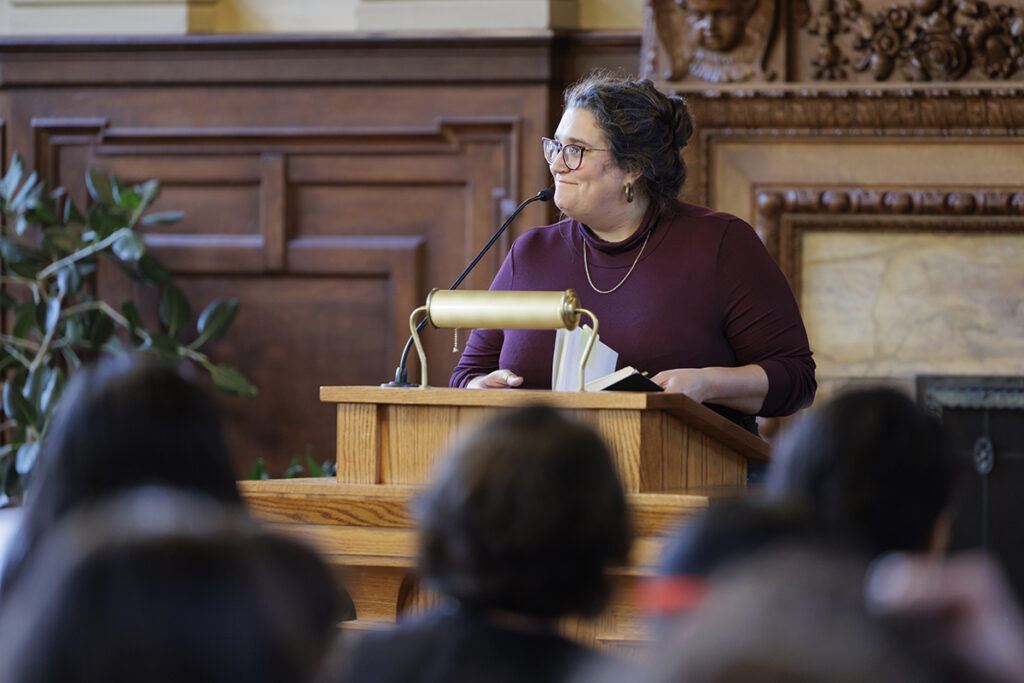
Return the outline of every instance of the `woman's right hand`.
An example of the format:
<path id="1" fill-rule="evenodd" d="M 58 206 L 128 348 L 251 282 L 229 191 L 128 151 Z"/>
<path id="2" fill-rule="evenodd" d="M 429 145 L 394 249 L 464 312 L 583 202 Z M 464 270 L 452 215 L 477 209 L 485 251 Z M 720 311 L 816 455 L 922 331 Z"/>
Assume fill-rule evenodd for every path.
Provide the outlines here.
<path id="1" fill-rule="evenodd" d="M 485 375 L 475 377 L 466 384 L 466 389 L 498 389 L 503 388 L 516 387 L 522 384 L 523 378 L 508 370 L 500 369 Z"/>

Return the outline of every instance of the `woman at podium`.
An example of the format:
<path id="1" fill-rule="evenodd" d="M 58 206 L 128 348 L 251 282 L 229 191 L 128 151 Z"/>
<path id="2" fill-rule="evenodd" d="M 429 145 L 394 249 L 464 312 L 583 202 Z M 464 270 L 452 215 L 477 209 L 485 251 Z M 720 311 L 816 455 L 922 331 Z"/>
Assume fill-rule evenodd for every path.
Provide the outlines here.
<path id="1" fill-rule="evenodd" d="M 723 407 L 739 416 L 789 414 L 810 403 L 816 390 L 815 367 L 798 307 L 787 281 L 749 224 L 734 216 L 677 200 L 687 174 L 682 152 L 693 132 L 693 123 L 684 99 L 659 92 L 650 81 L 592 75 L 566 91 L 564 112 L 552 139 L 542 138 L 542 150 L 554 180 L 554 201 L 565 217 L 555 224 L 531 229 L 515 241 L 492 284 L 491 290 L 577 290 L 583 306 L 597 314 L 602 341 L 619 353 L 618 364 L 648 372 L 666 391 L 684 393 L 695 400 Z M 473 330 L 450 380 L 451 387 L 549 389 L 555 333 L 549 330 Z"/>

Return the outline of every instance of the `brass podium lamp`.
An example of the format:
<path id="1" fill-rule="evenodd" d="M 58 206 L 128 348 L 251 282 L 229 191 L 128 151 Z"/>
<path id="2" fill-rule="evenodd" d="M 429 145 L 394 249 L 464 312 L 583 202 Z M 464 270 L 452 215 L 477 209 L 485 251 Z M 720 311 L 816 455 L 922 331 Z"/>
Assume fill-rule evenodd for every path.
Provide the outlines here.
<path id="1" fill-rule="evenodd" d="M 592 312 L 581 307 L 578 295 L 572 288 L 563 292 L 549 291 L 434 290 L 428 294 L 425 305 L 413 310 L 409 320 L 421 367 L 421 388 L 427 388 L 427 362 L 417 329 L 417 317 L 423 312 L 431 324 L 439 328 L 526 329 L 555 329 L 564 328 L 571 331 L 578 326 L 581 313 L 587 313 L 593 324 L 593 330 L 583 350 L 579 371 L 579 391 L 583 390 L 585 365 L 597 336 L 598 320 Z"/>

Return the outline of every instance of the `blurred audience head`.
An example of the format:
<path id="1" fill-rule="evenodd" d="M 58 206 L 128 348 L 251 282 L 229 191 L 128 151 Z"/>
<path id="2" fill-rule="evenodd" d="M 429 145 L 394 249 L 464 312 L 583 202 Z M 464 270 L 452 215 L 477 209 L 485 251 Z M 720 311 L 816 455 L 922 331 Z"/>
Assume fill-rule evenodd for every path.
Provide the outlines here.
<path id="1" fill-rule="evenodd" d="M 707 589 L 712 576 L 777 547 L 803 544 L 814 540 L 810 526 L 795 509 L 753 496 L 716 501 L 707 509 L 685 521 L 678 532 L 668 540 L 658 576 L 643 581 L 639 586 L 638 594 L 640 605 L 647 614 L 668 618 L 686 612 L 699 605 Z"/>
<path id="2" fill-rule="evenodd" d="M 334 634 L 337 603 L 332 574 L 312 550 L 261 530 L 239 507 L 222 505 L 207 497 L 167 489 L 141 488 L 87 510 L 69 514 L 43 541 L 0 614 L 0 679 L 8 683 L 91 683 L 265 682 L 311 681 Z"/>
<path id="3" fill-rule="evenodd" d="M 508 411 L 459 441 L 443 465 L 436 480 L 421 501 L 420 573 L 430 586 L 472 608 L 509 611 L 548 619 L 570 613 L 595 614 L 604 606 L 611 591 L 606 568 L 625 561 L 632 540 L 623 490 L 607 447 L 592 428 L 567 418 L 551 408 L 535 406 Z"/>
<path id="4" fill-rule="evenodd" d="M 28 485 L 24 518 L 10 549 L 10 557 L 2 578 L 5 592 L 16 578 L 21 564 L 47 529 L 71 511 L 100 502 L 107 497 L 140 486 L 152 485 L 173 487 L 205 494 L 221 502 L 242 504 L 228 454 L 218 413 L 212 399 L 177 368 L 149 354 L 106 356 L 94 365 L 83 367 L 73 375 L 56 408 L 41 449 L 40 460 Z"/>
<path id="5" fill-rule="evenodd" d="M 938 421 L 918 408 L 907 396 L 891 388 L 849 391 L 811 412 L 780 436 L 766 484 L 768 495 L 796 503 L 827 532 L 849 539 L 874 555 L 891 550 L 924 551 L 944 549 L 954 489 L 954 466 L 952 450 Z"/>
<path id="6" fill-rule="evenodd" d="M 656 646 L 647 683 L 736 683 L 755 680 L 761 683 L 902 683 L 948 683 L 980 680 L 960 661 L 943 650 L 928 629 L 912 628 L 870 613 L 863 600 L 864 563 L 847 553 L 836 554 L 804 548 L 774 550 L 735 566 L 717 577 L 703 602 L 688 619 L 682 621 Z"/>

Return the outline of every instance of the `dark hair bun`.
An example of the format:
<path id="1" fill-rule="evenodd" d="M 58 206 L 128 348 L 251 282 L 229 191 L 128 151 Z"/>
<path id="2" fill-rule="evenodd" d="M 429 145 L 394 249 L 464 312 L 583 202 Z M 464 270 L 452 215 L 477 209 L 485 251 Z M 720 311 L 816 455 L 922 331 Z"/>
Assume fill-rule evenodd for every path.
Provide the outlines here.
<path id="1" fill-rule="evenodd" d="M 677 96 L 672 96 L 668 98 L 668 105 L 671 109 L 671 113 L 669 118 L 670 124 L 670 129 L 673 133 L 673 146 L 680 149 L 684 148 L 687 144 L 694 131 L 693 121 L 684 98 Z"/>

